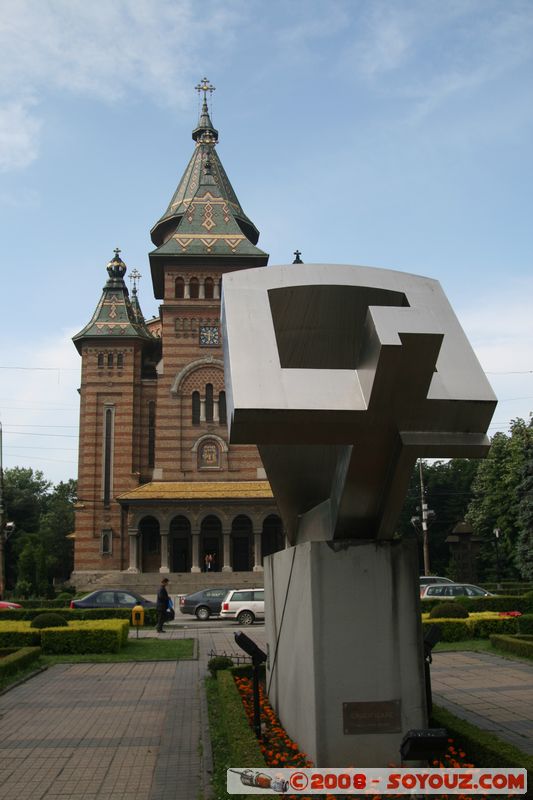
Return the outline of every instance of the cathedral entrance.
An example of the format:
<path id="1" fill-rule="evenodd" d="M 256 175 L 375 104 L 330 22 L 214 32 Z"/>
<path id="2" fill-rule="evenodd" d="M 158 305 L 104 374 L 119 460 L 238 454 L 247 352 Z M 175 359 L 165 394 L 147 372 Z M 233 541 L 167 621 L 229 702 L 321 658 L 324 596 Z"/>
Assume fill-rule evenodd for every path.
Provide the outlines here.
<path id="1" fill-rule="evenodd" d="M 233 520 L 231 533 L 232 541 L 232 564 L 234 572 L 246 572 L 252 570 L 252 551 L 253 527 L 250 518 L 244 515 L 240 515 Z"/>
<path id="2" fill-rule="evenodd" d="M 191 528 L 189 520 L 183 516 L 179 516 L 172 519 L 169 528 L 169 543 L 170 547 L 169 560 L 172 572 L 181 573 L 190 572 L 192 563 L 191 556 Z"/>
<path id="3" fill-rule="evenodd" d="M 264 558 L 284 548 L 284 537 L 282 523 L 279 516 L 273 514 L 264 519 L 261 541 L 261 550 L 262 564 Z"/>
<path id="4" fill-rule="evenodd" d="M 203 520 L 201 526 L 200 550 L 201 566 L 202 571 L 209 572 L 220 571 L 222 564 L 222 525 L 220 520 L 215 515 L 210 515 Z"/>
<path id="5" fill-rule="evenodd" d="M 142 519 L 139 525 L 139 530 L 141 542 L 141 572 L 158 572 L 161 564 L 160 537 L 160 529 L 158 520 L 153 517 L 149 516 Z"/>

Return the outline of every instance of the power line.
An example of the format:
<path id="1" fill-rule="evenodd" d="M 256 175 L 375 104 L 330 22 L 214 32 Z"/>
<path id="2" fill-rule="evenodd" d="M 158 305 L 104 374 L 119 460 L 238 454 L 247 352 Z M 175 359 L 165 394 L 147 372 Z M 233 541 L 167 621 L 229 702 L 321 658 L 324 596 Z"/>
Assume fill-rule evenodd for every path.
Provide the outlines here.
<path id="1" fill-rule="evenodd" d="M 40 433 L 21 431 L 10 431 L 15 435 L 20 436 L 20 435 L 45 437 L 69 438 L 78 438 L 78 436 L 73 434 L 52 434 Z"/>

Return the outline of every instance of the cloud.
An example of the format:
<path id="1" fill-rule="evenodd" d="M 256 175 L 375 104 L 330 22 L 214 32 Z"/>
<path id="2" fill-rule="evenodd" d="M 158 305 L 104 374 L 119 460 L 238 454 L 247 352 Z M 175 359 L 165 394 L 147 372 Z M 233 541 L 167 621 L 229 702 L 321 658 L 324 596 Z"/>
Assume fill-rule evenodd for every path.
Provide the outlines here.
<path id="1" fill-rule="evenodd" d="M 37 158 L 39 146 L 38 142 L 41 125 L 40 119 L 32 113 L 33 103 L 29 101 L 13 100 L 0 107 L 0 171 L 25 168 Z"/>
<path id="2" fill-rule="evenodd" d="M 504 4 L 490 0 L 451 0 L 446 3 L 434 0 L 415 0 L 409 3 L 400 3 L 389 0 L 376 0 L 361 17 L 351 44 L 345 52 L 345 66 L 349 65 L 357 78 L 371 85 L 373 91 L 405 101 L 406 121 L 416 124 L 455 97 L 468 96 L 480 87 L 491 86 L 501 77 L 532 60 L 531 39 L 533 32 L 533 8 L 517 0 L 509 0 Z"/>
<path id="3" fill-rule="evenodd" d="M 198 4 L 191 0 L 164 2 L 160 0 L 110 0 L 88 3 L 83 0 L 3 0 L 0 27 L 0 164 L 4 170 L 24 168 L 37 157 L 42 124 L 36 99 L 43 101 L 50 96 L 68 95 L 92 98 L 109 104 L 123 101 L 131 95 L 149 97 L 151 101 L 180 109 L 190 98 L 191 83 L 198 80 L 198 63 L 206 70 L 234 45 L 237 32 L 247 19 L 246 4 L 241 0 L 222 5 L 212 0 Z M 19 100 L 31 96 L 31 101 Z"/>

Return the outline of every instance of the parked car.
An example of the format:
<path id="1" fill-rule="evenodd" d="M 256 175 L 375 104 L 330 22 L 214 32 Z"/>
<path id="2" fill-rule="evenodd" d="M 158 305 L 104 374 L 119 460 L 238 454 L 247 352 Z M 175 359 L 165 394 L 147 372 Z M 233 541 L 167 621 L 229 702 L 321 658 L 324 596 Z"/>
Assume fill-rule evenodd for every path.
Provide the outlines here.
<path id="1" fill-rule="evenodd" d="M 425 587 L 421 588 L 421 599 L 428 600 L 438 598 L 453 598 L 458 596 L 479 597 L 484 597 L 495 596 L 494 594 L 478 586 L 468 584 L 452 583 L 434 584 L 430 584 Z"/>
<path id="2" fill-rule="evenodd" d="M 434 584 L 453 583 L 453 580 L 440 576 L 424 576 L 419 576 L 419 582 L 421 587 L 430 584 Z"/>
<path id="3" fill-rule="evenodd" d="M 19 609 L 23 607 L 19 604 L 13 602 L 5 601 L 0 601 L 0 610 L 8 610 Z"/>
<path id="4" fill-rule="evenodd" d="M 103 589 L 94 591 L 81 598 L 71 600 L 70 604 L 70 608 L 90 609 L 91 608 L 132 608 L 139 603 L 146 608 L 153 608 L 156 604 L 137 593 L 129 590 L 117 589 Z"/>
<path id="5" fill-rule="evenodd" d="M 254 589 L 238 589 L 230 590 L 222 602 L 220 614 L 221 618 L 232 619 L 236 619 L 239 624 L 244 625 L 250 625 L 257 619 L 264 619 L 264 588 L 256 588 Z"/>
<path id="6" fill-rule="evenodd" d="M 182 614 L 194 614 L 198 620 L 205 621 L 214 615 L 219 616 L 221 609 L 221 605 L 224 598 L 228 593 L 227 587 L 214 588 L 198 591 L 185 596 L 180 597 L 179 607 Z"/>

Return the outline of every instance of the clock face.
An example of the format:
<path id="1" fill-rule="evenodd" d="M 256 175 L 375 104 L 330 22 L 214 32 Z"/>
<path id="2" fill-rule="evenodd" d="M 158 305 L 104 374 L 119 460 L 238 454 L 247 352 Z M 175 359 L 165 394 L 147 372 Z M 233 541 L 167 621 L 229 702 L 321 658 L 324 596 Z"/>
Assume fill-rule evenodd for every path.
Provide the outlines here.
<path id="1" fill-rule="evenodd" d="M 199 341 L 201 346 L 220 346 L 220 334 L 218 326 L 201 326 L 199 332 Z"/>

